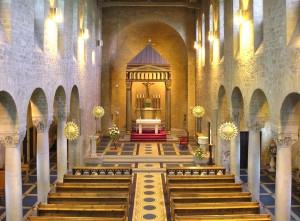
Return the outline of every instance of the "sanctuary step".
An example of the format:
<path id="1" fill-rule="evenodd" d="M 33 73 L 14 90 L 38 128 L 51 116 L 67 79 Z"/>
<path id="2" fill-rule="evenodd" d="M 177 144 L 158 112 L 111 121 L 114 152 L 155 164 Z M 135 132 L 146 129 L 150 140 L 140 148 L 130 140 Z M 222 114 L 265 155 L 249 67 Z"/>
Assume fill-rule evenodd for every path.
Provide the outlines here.
<path id="1" fill-rule="evenodd" d="M 167 135 L 165 130 L 162 130 L 157 134 L 154 133 L 154 130 L 143 130 L 143 132 L 144 133 L 140 134 L 137 132 L 133 131 L 131 132 L 131 136 L 130 140 L 133 141 L 167 141 Z"/>

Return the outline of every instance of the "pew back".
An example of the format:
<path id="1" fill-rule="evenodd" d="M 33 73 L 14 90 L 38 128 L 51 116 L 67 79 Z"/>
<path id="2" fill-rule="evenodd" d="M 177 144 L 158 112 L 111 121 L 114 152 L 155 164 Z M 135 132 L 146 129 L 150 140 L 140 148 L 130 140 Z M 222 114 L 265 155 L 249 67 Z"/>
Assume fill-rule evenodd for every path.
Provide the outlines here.
<path id="1" fill-rule="evenodd" d="M 217 220 L 228 221 L 270 221 L 271 219 L 270 215 L 268 214 L 233 214 L 229 215 L 206 215 L 182 216 L 175 215 L 175 221 L 215 221 Z"/>

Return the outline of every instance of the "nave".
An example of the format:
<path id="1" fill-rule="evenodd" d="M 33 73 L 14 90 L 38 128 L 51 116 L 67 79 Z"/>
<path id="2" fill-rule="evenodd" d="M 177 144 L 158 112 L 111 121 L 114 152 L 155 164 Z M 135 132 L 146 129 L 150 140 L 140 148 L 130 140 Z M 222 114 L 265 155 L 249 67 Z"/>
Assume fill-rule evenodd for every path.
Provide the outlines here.
<path id="1" fill-rule="evenodd" d="M 174 162 L 166 163 L 110 163 L 108 162 L 101 165 L 86 165 L 89 166 L 117 167 L 132 167 L 136 172 L 133 173 L 132 180 L 133 185 L 131 205 L 128 216 L 130 220 L 134 221 L 147 220 L 164 221 L 166 220 L 171 221 L 171 216 L 167 193 L 164 187 L 166 183 L 166 173 L 162 173 L 164 168 L 181 167 L 203 166 L 208 159 L 204 159 L 201 164 L 189 163 L 178 163 Z M 112 148 L 111 143 L 109 139 L 104 139 L 98 144 L 97 153 L 103 153 L 108 156 L 117 155 L 117 156 L 140 155 L 154 156 L 165 155 L 170 156 L 174 155 L 178 156 L 191 155 L 190 151 L 193 146 L 196 146 L 196 142 L 190 141 L 189 146 L 189 150 L 184 149 L 182 150 L 178 148 L 178 143 L 165 142 L 161 143 L 145 143 L 121 142 L 117 143 L 117 149 Z M 23 207 L 24 221 L 30 216 L 37 205 L 37 187 L 36 164 L 35 160 L 30 162 L 29 178 L 28 181 L 24 182 L 22 186 L 23 196 Z M 265 211 L 273 216 L 275 213 L 275 177 L 274 173 L 270 173 L 266 168 L 261 170 L 260 200 L 262 205 L 263 211 Z M 50 149 L 50 178 L 52 186 L 56 183 L 57 173 L 56 168 L 56 151 L 55 146 Z M 293 194 L 292 197 L 292 202 L 291 221 L 300 220 L 300 198 Z M 247 170 L 242 168 L 240 177 L 246 187 L 247 184 Z M 5 207 L 1 207 L 0 220 L 6 220 Z"/>

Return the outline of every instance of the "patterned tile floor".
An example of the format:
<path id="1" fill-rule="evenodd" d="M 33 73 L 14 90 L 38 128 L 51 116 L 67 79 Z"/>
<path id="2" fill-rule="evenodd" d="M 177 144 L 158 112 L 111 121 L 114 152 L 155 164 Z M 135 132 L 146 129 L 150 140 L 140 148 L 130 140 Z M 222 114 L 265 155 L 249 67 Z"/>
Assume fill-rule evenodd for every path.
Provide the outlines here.
<path id="1" fill-rule="evenodd" d="M 165 174 L 154 173 L 142 173 L 134 174 L 133 182 L 135 187 L 139 187 L 134 189 L 128 221 L 142 221 L 146 220 L 161 221 L 170 221 L 170 217 L 166 193 L 164 192 L 163 187 L 165 184 Z M 177 144 L 168 142 L 160 143 L 118 143 L 115 151 L 110 145 L 110 141 L 104 139 L 97 148 L 97 152 L 101 152 L 107 155 L 136 155 L 140 154 L 147 155 L 183 155 L 192 154 L 188 151 L 193 149 L 191 148 L 196 146 L 196 142 L 190 142 L 189 150 L 184 150 L 180 150 Z M 36 161 L 30 162 L 29 180 L 22 185 L 23 197 L 23 207 L 24 221 L 31 213 L 32 209 L 37 203 L 37 188 L 36 184 L 37 180 L 36 169 Z M 275 212 L 275 173 L 270 173 L 266 170 L 262 170 L 261 173 L 260 199 L 263 205 L 263 208 L 269 213 L 274 216 Z M 101 166 L 131 166 L 137 168 L 160 168 L 168 166 L 197 166 L 197 164 L 192 163 L 188 164 L 170 163 L 124 163 L 120 164 L 104 164 Z M 300 221 L 300 197 L 292 193 L 292 202 L 291 221 Z M 50 180 L 53 185 L 57 178 L 56 163 L 56 151 L 54 148 L 50 153 Z M 6 219 L 5 208 L 0 206 L 0 220 L 5 221 Z M 241 180 L 247 184 L 247 170 L 241 170 Z"/>

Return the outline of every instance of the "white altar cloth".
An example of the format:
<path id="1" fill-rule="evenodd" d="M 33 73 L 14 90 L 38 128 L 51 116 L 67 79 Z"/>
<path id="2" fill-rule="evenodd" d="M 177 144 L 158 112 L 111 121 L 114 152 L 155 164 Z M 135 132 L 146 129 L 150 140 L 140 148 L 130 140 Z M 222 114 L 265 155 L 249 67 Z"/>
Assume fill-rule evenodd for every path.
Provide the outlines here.
<path id="1" fill-rule="evenodd" d="M 139 127 L 139 134 L 142 134 L 142 131 L 143 125 L 154 125 L 155 127 L 155 134 L 158 134 L 158 127 L 161 123 L 161 119 L 138 119 L 137 118 L 136 123 Z"/>

